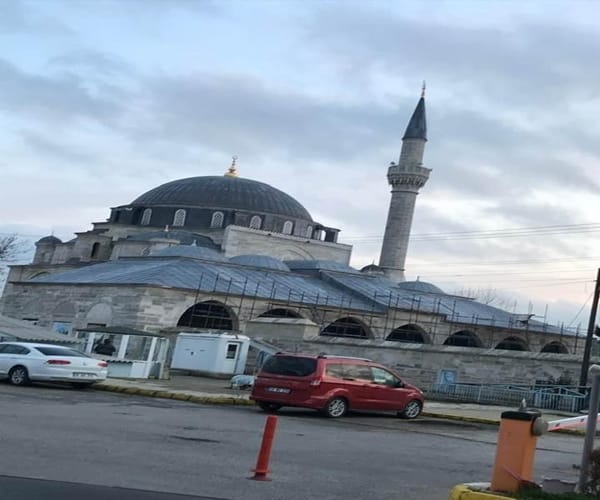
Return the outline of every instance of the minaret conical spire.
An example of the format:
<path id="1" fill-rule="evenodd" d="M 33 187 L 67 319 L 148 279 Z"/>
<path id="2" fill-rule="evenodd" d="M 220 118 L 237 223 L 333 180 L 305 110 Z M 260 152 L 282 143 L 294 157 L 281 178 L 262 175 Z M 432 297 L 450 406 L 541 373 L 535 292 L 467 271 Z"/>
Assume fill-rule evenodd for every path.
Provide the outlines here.
<path id="1" fill-rule="evenodd" d="M 427 134 L 425 108 L 425 85 L 423 85 L 421 96 L 411 117 L 402 140 L 403 144 L 398 164 L 393 163 L 389 166 L 387 176 L 391 189 L 391 197 L 379 265 L 387 276 L 394 281 L 404 281 L 404 269 L 416 199 L 418 193 L 428 180 L 430 169 L 423 166 L 423 160 L 425 145 L 427 141 Z"/>
<path id="2" fill-rule="evenodd" d="M 402 140 L 409 139 L 419 139 L 427 141 L 427 130 L 425 106 L 424 86 L 422 92 L 422 93 L 417 105 L 412 115 L 403 137 Z"/>

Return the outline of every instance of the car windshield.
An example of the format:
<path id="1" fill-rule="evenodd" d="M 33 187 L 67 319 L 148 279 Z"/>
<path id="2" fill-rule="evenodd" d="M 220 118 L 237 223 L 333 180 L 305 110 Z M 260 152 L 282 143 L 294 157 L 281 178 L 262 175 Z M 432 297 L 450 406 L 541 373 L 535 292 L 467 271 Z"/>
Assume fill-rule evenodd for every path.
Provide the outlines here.
<path id="1" fill-rule="evenodd" d="M 53 356 L 76 357 L 90 357 L 85 354 L 81 352 L 69 348 L 46 346 L 42 347 L 36 347 L 36 350 L 47 356 Z"/>
<path id="2" fill-rule="evenodd" d="M 281 375 L 300 376 L 307 376 L 315 372 L 317 364 L 317 359 L 292 356 L 271 356 L 265 363 L 262 368 L 262 371 L 266 373 Z"/>

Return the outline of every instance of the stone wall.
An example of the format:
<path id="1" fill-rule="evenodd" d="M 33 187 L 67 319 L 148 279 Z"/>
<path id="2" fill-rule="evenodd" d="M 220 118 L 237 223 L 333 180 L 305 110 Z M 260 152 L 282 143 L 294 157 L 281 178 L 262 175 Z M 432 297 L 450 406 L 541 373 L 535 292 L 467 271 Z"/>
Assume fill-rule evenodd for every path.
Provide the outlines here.
<path id="1" fill-rule="evenodd" d="M 269 255 L 284 260 L 306 259 L 311 260 L 329 260 L 348 265 L 350 259 L 352 247 L 348 245 L 334 243 L 271 232 L 250 229 L 237 226 L 228 226 L 225 231 L 222 246 L 226 257 L 232 257 L 237 255 L 254 254 Z"/>
<path id="2" fill-rule="evenodd" d="M 559 337 L 555 335 L 529 333 L 532 351 L 520 352 L 493 349 L 493 343 L 487 343 L 489 338 L 498 339 L 507 332 L 488 332 L 482 327 L 473 329 L 485 342 L 483 348 L 466 348 L 443 345 L 444 336 L 435 337 L 433 344 L 410 344 L 386 341 L 379 335 L 364 340 L 335 337 L 319 337 L 317 333 L 323 325 L 340 317 L 341 311 L 321 311 L 315 308 L 314 314 L 308 314 L 307 309 L 296 309 L 297 314 L 310 316 L 296 319 L 282 318 L 258 318 L 262 314 L 276 305 L 267 300 L 209 294 L 199 294 L 194 291 L 158 287 L 97 285 L 57 285 L 26 283 L 9 283 L 7 293 L 3 296 L 2 313 L 13 318 L 36 320 L 40 326 L 52 327 L 54 322 L 70 323 L 71 330 L 87 327 L 91 323 L 128 327 L 155 333 L 174 330 L 183 313 L 196 302 L 214 300 L 223 303 L 232 317 L 233 329 L 252 337 L 262 337 L 286 350 L 318 353 L 323 351 L 337 354 L 371 358 L 398 369 L 407 379 L 425 387 L 436 381 L 441 370 L 454 371 L 457 382 L 512 383 L 524 383 L 566 377 L 576 382 L 579 377 L 581 355 L 540 353 L 539 348 L 543 343 Z M 421 314 L 417 317 L 365 318 L 371 325 L 371 331 L 388 331 L 406 322 L 424 324 L 435 319 Z M 445 324 L 438 318 L 440 333 L 460 329 L 458 325 Z"/>
<path id="3" fill-rule="evenodd" d="M 360 341 L 337 338 L 311 337 L 301 340 L 278 339 L 270 341 L 283 350 L 316 354 L 324 353 L 368 358 L 395 369 L 409 381 L 425 389 L 437 382 L 441 371 L 455 371 L 456 383 L 497 383 L 532 384 L 536 381 L 562 378 L 571 380 L 576 385 L 580 376 L 581 358 L 577 356 L 560 354 L 521 352 L 489 349 L 478 349 L 447 346 L 436 346 L 417 344 L 402 344 L 373 340 Z M 594 358 L 591 363 L 600 363 L 600 358 Z"/>
<path id="4" fill-rule="evenodd" d="M 253 338 L 261 338 L 270 343 L 271 339 L 293 340 L 300 340 L 306 337 L 313 337 L 318 336 L 319 328 L 316 324 L 309 320 L 301 318 L 256 318 L 249 321 L 245 324 L 244 334 Z"/>

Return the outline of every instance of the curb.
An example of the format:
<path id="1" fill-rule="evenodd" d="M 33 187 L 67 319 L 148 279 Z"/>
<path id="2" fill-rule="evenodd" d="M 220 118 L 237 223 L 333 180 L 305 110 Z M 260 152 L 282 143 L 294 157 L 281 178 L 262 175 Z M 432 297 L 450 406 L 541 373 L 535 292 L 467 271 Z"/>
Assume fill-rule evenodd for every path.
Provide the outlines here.
<path id="1" fill-rule="evenodd" d="M 202 395 L 200 396 L 184 392 L 178 392 L 162 390 L 156 390 L 133 387 L 125 387 L 121 386 L 99 383 L 93 386 L 92 389 L 118 393 L 184 401 L 200 404 L 227 405 L 238 406 L 253 406 L 256 404 L 251 400 L 243 397 L 217 395 L 213 396 L 209 395 Z M 501 421 L 475 417 L 471 417 L 449 414 L 423 412 L 422 416 L 441 419 L 498 426 Z M 563 430 L 552 431 L 557 433 L 584 436 L 586 432 L 570 429 L 561 429 Z"/>
<path id="2" fill-rule="evenodd" d="M 515 497 L 500 495 L 483 491 L 478 491 L 471 488 L 477 485 L 477 488 L 484 488 L 486 484 L 489 486 L 489 483 L 468 483 L 455 486 L 450 493 L 449 500 L 508 500 Z"/>
<path id="3" fill-rule="evenodd" d="M 447 420 L 451 420 L 474 423 L 500 426 L 500 420 L 495 420 L 476 417 L 470 417 L 451 414 L 434 413 L 424 412 L 421 415 L 433 418 L 438 418 Z M 567 429 L 560 429 L 552 432 L 558 434 L 564 434 L 578 436 L 585 436 L 585 430 Z"/>
<path id="4" fill-rule="evenodd" d="M 477 423 L 491 425 L 499 425 L 501 421 L 476 417 L 469 417 L 451 414 L 433 413 L 427 412 L 423 412 L 422 415 L 433 418 L 439 418 L 449 420 L 453 420 L 465 422 Z"/>
<path id="5" fill-rule="evenodd" d="M 216 396 L 205 395 L 199 396 L 183 392 L 176 392 L 160 390 L 155 390 L 132 387 L 125 387 L 113 385 L 97 384 L 93 389 L 109 392 L 113 392 L 126 394 L 177 400 L 190 402 L 198 404 L 230 405 L 249 406 L 254 406 L 254 402 L 248 399 L 241 397 L 216 395 Z"/>

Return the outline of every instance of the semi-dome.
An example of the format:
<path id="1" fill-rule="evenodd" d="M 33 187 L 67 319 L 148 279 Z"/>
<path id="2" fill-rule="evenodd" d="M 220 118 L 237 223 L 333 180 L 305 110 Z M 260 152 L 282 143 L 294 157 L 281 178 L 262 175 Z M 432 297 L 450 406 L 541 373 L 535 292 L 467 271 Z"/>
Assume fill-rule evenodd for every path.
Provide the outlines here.
<path id="1" fill-rule="evenodd" d="M 168 247 L 150 253 L 150 257 L 183 257 L 204 260 L 208 260 L 225 261 L 226 259 L 222 254 L 212 249 L 204 247 L 175 245 L 177 246 Z"/>
<path id="2" fill-rule="evenodd" d="M 177 230 L 170 230 L 168 231 L 152 231 L 127 236 L 127 240 L 140 241 L 150 241 L 163 239 L 180 241 L 178 242 L 182 245 L 193 245 L 218 250 L 219 246 L 214 243 L 211 239 L 205 236 L 187 231 Z"/>
<path id="3" fill-rule="evenodd" d="M 63 242 L 58 238 L 52 235 L 47 236 L 41 238 L 41 239 L 36 242 L 36 244 L 54 244 L 52 245 L 60 244 Z"/>
<path id="4" fill-rule="evenodd" d="M 254 254 L 250 254 L 246 255 L 242 255 L 231 257 L 230 262 L 237 264 L 258 267 L 283 271 L 290 271 L 289 267 L 280 260 L 271 256 Z"/>
<path id="5" fill-rule="evenodd" d="M 438 287 L 430 283 L 417 280 L 415 281 L 410 281 L 400 282 L 397 286 L 400 288 L 404 289 L 423 293 L 427 293 L 444 294 L 445 292 Z"/>
<path id="6" fill-rule="evenodd" d="M 290 260 L 284 262 L 292 271 L 332 271 L 357 273 L 357 270 L 345 264 L 330 260 Z"/>
<path id="7" fill-rule="evenodd" d="M 230 209 L 272 214 L 312 221 L 310 214 L 297 200 L 285 193 L 267 184 L 253 180 L 230 176 L 203 176 L 177 180 L 163 184 L 143 194 L 134 200 L 130 205 L 147 207 L 158 206 L 193 207 Z"/>

